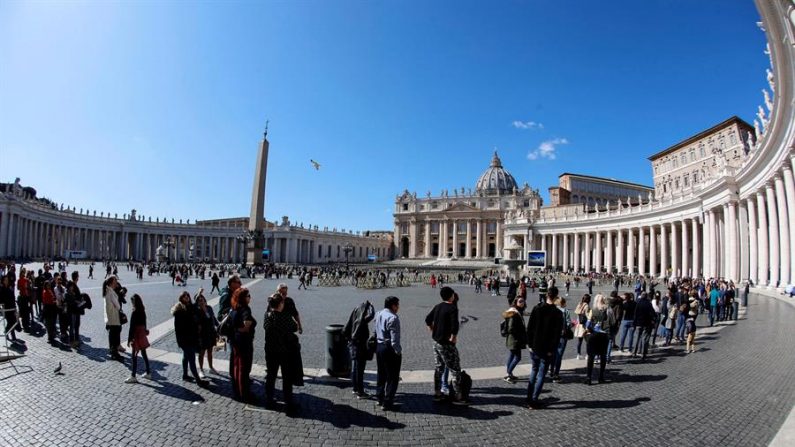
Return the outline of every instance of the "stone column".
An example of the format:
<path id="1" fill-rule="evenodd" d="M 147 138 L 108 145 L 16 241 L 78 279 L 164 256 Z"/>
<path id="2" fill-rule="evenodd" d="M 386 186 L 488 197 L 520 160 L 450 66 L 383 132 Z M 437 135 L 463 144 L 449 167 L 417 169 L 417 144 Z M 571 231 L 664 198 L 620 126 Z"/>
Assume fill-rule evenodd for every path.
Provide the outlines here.
<path id="1" fill-rule="evenodd" d="M 8 256 L 8 238 L 10 221 L 9 217 L 10 213 L 7 207 L 0 215 L 0 258 Z"/>
<path id="2" fill-rule="evenodd" d="M 737 203 L 732 201 L 728 203 L 727 226 L 727 236 L 726 238 L 728 247 L 728 258 L 729 262 L 728 267 L 729 278 L 734 280 L 735 284 L 739 284 L 740 274 L 740 265 L 739 261 L 740 257 L 739 252 L 739 231 L 737 219 Z"/>
<path id="3" fill-rule="evenodd" d="M 668 277 L 668 273 L 669 265 L 668 261 L 669 259 L 668 255 L 669 251 L 668 236 L 668 231 L 665 223 L 661 223 L 660 242 L 661 253 L 660 260 L 660 276 L 664 278 L 664 277 Z"/>
<path id="4" fill-rule="evenodd" d="M 656 277 L 657 273 L 657 248 L 656 233 L 655 226 L 651 225 L 649 228 L 649 277 L 652 278 Z"/>
<path id="5" fill-rule="evenodd" d="M 623 230 L 618 228 L 617 233 L 617 251 L 616 268 L 619 274 L 623 271 L 624 265 L 624 253 L 625 247 L 623 235 Z"/>
<path id="6" fill-rule="evenodd" d="M 739 271 L 738 280 L 742 281 L 747 279 L 750 277 L 749 270 L 749 255 L 750 243 L 748 233 L 748 220 L 747 207 L 744 200 L 737 203 L 738 213 L 737 219 L 739 242 L 738 248 L 739 262 Z"/>
<path id="7" fill-rule="evenodd" d="M 444 220 L 440 222 L 440 228 L 439 235 L 440 239 L 439 250 L 439 257 L 447 257 L 448 230 L 448 220 Z"/>
<path id="8" fill-rule="evenodd" d="M 787 221 L 789 232 L 789 254 L 795 254 L 795 178 L 791 166 L 785 165 L 782 172 L 786 199 L 785 199 L 787 211 Z M 790 282 L 795 282 L 795 263 L 790 258 Z M 795 161 L 795 156 L 791 158 Z"/>
<path id="9" fill-rule="evenodd" d="M 688 226 L 687 222 L 684 218 L 681 222 L 681 234 L 682 238 L 681 245 L 681 260 L 682 270 L 681 277 L 693 277 L 689 270 L 689 261 L 690 259 Z"/>
<path id="10" fill-rule="evenodd" d="M 614 252 L 613 235 L 613 231 L 609 230 L 606 233 L 606 240 L 605 255 L 604 264 L 606 273 L 611 273 L 614 266 L 613 259 L 614 261 Z"/>
<path id="11" fill-rule="evenodd" d="M 590 232 L 586 232 L 584 235 L 584 268 L 585 272 L 590 272 L 592 269 L 592 256 L 590 238 Z"/>
<path id="12" fill-rule="evenodd" d="M 769 286 L 774 288 L 779 286 L 779 272 L 781 267 L 780 258 L 780 241 L 778 219 L 776 199 L 773 185 L 767 183 L 766 190 L 768 221 L 769 247 L 770 256 L 769 260 L 770 272 L 770 279 Z"/>
<path id="13" fill-rule="evenodd" d="M 430 233 L 431 229 L 431 225 L 430 221 L 426 221 L 424 226 L 425 231 L 424 238 L 425 245 L 424 250 L 424 258 L 430 258 L 431 254 L 431 237 Z"/>
<path id="14" fill-rule="evenodd" d="M 784 182 L 782 176 L 778 174 L 774 176 L 775 193 L 776 199 L 779 230 L 779 246 L 781 266 L 780 276 L 780 287 L 784 287 L 791 283 L 790 272 L 791 274 L 791 258 L 793 254 L 790 243 L 790 232 L 788 219 L 787 200 Z"/>
<path id="15" fill-rule="evenodd" d="M 594 254 L 593 267 L 595 271 L 600 272 L 602 271 L 602 237 L 601 233 L 598 230 L 595 234 L 595 250 Z"/>
<path id="16" fill-rule="evenodd" d="M 679 253 L 679 236 L 675 220 L 674 222 L 671 222 L 671 266 L 672 276 L 677 277 L 681 277 L 681 267 Z"/>
<path id="17" fill-rule="evenodd" d="M 574 249 L 574 260 L 573 258 L 574 265 L 573 267 L 575 272 L 579 272 L 581 267 L 580 263 L 581 259 L 580 240 L 580 237 L 579 233 L 574 233 L 573 237 Z"/>
<path id="18" fill-rule="evenodd" d="M 756 211 L 756 205 L 753 197 L 749 197 L 747 201 L 749 246 L 749 278 L 753 283 L 755 285 L 759 283 L 759 250 L 758 229 L 757 227 L 758 223 Z"/>
<path id="19" fill-rule="evenodd" d="M 417 222 L 409 222 L 409 258 L 413 259 L 417 257 L 418 234 L 417 227 Z"/>
<path id="20" fill-rule="evenodd" d="M 633 228 L 629 228 L 627 232 L 627 245 L 628 249 L 627 254 L 627 271 L 631 274 L 637 273 L 636 267 L 635 254 L 635 237 Z"/>
<path id="21" fill-rule="evenodd" d="M 472 256 L 472 238 L 471 229 L 472 223 L 470 220 L 466 220 L 466 234 L 465 251 L 466 249 L 465 258 L 469 260 Z"/>
<path id="22" fill-rule="evenodd" d="M 482 222 L 479 218 L 476 222 L 476 258 L 483 258 L 482 253 L 483 237 L 482 239 L 483 227 Z"/>
<path id="23" fill-rule="evenodd" d="M 501 220 L 496 220 L 496 239 L 495 243 L 496 253 L 496 257 L 503 257 L 502 247 L 503 249 L 503 233 L 502 224 Z"/>
<path id="24" fill-rule="evenodd" d="M 717 212 L 714 209 L 710 211 L 710 255 L 711 259 L 710 264 L 710 276 L 716 277 L 720 276 L 720 272 L 718 259 L 719 245 L 719 226 Z"/>
<path id="25" fill-rule="evenodd" d="M 692 272 L 692 277 L 696 279 L 699 275 L 700 261 L 700 246 L 698 238 L 699 233 L 698 228 L 698 221 L 695 216 L 691 221 L 692 243 L 692 260 L 691 264 Z"/>
<path id="26" fill-rule="evenodd" d="M 645 276 L 646 272 L 645 263 L 646 265 L 646 258 L 645 235 L 645 230 L 643 226 L 640 226 L 638 230 L 638 274 Z"/>
<path id="27" fill-rule="evenodd" d="M 451 257 L 457 258 L 459 253 L 458 248 L 458 221 L 454 219 L 452 222 L 453 231 L 452 240 L 452 246 L 453 244 L 452 252 L 453 256 Z"/>
<path id="28" fill-rule="evenodd" d="M 558 247 L 557 234 L 553 233 L 551 236 L 551 245 L 552 243 L 551 252 L 551 262 L 549 266 L 556 270 L 559 265 L 558 260 Z"/>
<path id="29" fill-rule="evenodd" d="M 563 271 L 568 273 L 569 269 L 569 245 L 568 238 L 569 240 L 568 234 L 564 234 L 562 235 L 563 239 Z"/>

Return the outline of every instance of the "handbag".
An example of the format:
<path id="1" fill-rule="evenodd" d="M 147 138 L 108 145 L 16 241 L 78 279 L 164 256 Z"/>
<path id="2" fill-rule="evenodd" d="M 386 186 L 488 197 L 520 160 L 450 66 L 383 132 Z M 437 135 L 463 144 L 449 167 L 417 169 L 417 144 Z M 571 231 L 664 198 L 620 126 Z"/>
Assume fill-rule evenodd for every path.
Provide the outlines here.
<path id="1" fill-rule="evenodd" d="M 119 310 L 119 317 L 120 325 L 123 325 L 128 323 L 128 318 L 126 314 L 121 310 Z"/>

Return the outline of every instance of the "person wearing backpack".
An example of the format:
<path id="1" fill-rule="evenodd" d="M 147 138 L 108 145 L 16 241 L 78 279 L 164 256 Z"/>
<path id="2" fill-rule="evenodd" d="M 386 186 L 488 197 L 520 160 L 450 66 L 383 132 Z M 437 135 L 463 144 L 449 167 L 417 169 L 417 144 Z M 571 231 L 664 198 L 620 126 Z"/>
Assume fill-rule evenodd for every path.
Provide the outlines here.
<path id="1" fill-rule="evenodd" d="M 523 314 L 526 307 L 525 299 L 521 298 L 517 298 L 511 307 L 502 313 L 503 320 L 500 326 L 501 334 L 506 340 L 506 347 L 508 348 L 509 354 L 506 367 L 507 373 L 503 380 L 511 384 L 515 383 L 519 379 L 512 373 L 521 360 L 522 351 L 526 346 L 526 329 Z"/>

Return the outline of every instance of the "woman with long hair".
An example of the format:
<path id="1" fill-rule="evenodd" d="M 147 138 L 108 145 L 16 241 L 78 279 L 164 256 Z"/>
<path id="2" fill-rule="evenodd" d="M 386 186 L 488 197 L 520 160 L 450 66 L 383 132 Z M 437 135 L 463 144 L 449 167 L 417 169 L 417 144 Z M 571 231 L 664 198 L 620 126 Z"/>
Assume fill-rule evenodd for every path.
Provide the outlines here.
<path id="1" fill-rule="evenodd" d="M 144 361 L 145 369 L 144 379 L 151 380 L 151 371 L 146 350 L 150 345 L 147 336 L 149 333 L 147 326 L 145 307 L 139 294 L 134 294 L 131 299 L 133 308 L 130 320 L 130 325 L 128 337 L 128 346 L 132 348 L 132 353 L 131 376 L 124 382 L 130 384 L 138 383 L 136 378 L 137 366 L 137 355 L 139 351 Z"/>
<path id="2" fill-rule="evenodd" d="M 588 353 L 586 378 L 585 383 L 589 385 L 591 384 L 595 356 L 600 356 L 600 367 L 598 379 L 598 383 L 603 383 L 605 379 L 604 375 L 607 358 L 608 345 L 610 342 L 610 329 L 614 322 L 615 318 L 611 309 L 606 303 L 603 295 L 597 294 L 594 300 L 594 305 L 588 315 L 587 328 L 587 355 Z"/>
<path id="3" fill-rule="evenodd" d="M 577 340 L 577 360 L 580 360 L 582 354 L 581 350 L 586 330 L 586 326 L 588 315 L 590 311 L 590 306 L 591 296 L 585 293 L 576 307 L 574 312 L 578 319 L 578 323 L 574 331 L 574 336 Z"/>
<path id="4" fill-rule="evenodd" d="M 174 317 L 175 334 L 177 339 L 177 344 L 183 352 L 182 364 L 183 374 L 183 380 L 188 382 L 195 380 L 199 386 L 204 386 L 209 385 L 207 381 L 199 377 L 196 365 L 196 354 L 199 343 L 199 326 L 197 316 L 192 304 L 190 295 L 186 290 L 180 294 L 178 302 L 172 307 L 171 312 Z M 188 368 L 190 368 L 193 378 L 188 375 Z"/>
<path id="5" fill-rule="evenodd" d="M 195 305 L 200 327 L 199 352 L 199 377 L 205 379 L 204 368 L 204 358 L 206 354 L 209 369 L 212 374 L 219 375 L 213 366 L 213 352 L 218 340 L 218 334 L 217 329 L 219 324 L 212 307 L 208 306 L 202 289 L 195 299 Z"/>
<path id="6" fill-rule="evenodd" d="M 512 373 L 521 360 L 521 355 L 522 351 L 527 345 L 527 335 L 523 313 L 526 307 L 526 303 L 524 298 L 516 298 L 512 306 L 501 314 L 504 320 L 505 329 L 506 346 L 509 352 L 506 367 L 506 371 L 507 375 L 502 379 L 509 383 L 515 383 L 519 379 Z"/>
<path id="7" fill-rule="evenodd" d="M 117 283 L 116 277 L 111 275 L 103 282 L 103 295 L 105 302 L 105 322 L 109 335 L 109 347 L 111 358 L 122 362 L 123 360 L 119 353 L 121 328 L 122 327 L 120 315 L 121 307 L 118 296 L 115 290 Z"/>
<path id="8" fill-rule="evenodd" d="M 253 360 L 253 343 L 255 334 L 256 322 L 249 306 L 251 298 L 249 290 L 241 286 L 233 294 L 231 299 L 232 313 L 231 317 L 234 330 L 234 334 L 232 338 L 232 346 L 234 361 L 234 373 L 232 378 L 234 399 L 244 402 L 250 402 L 252 397 L 250 393 L 250 376 Z"/>

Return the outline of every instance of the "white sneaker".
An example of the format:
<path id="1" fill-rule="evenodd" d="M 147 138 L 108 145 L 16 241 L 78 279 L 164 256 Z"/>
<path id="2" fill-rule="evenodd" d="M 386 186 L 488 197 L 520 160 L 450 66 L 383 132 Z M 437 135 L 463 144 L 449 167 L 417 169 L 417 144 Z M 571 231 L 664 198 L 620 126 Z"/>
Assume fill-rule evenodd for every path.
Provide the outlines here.
<path id="1" fill-rule="evenodd" d="M 200 371 L 198 375 L 200 377 L 198 378 L 202 380 L 206 379 L 206 377 L 203 371 Z"/>
<path id="2" fill-rule="evenodd" d="M 125 380 L 124 383 L 129 384 L 135 384 L 139 383 L 135 377 L 133 376 L 131 376 Z"/>
<path id="3" fill-rule="evenodd" d="M 142 378 L 147 380 L 151 380 L 152 378 L 150 373 L 147 373 L 143 375 Z"/>

